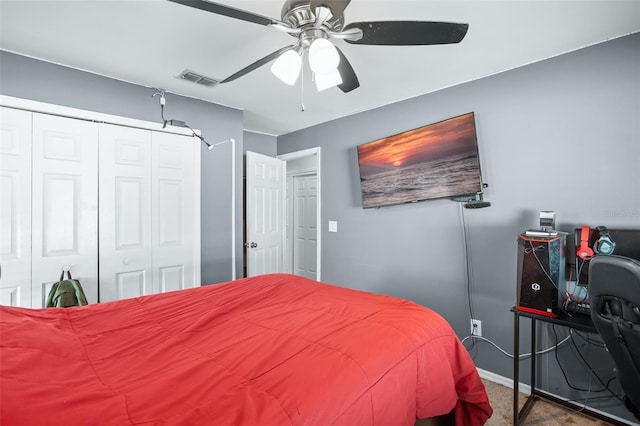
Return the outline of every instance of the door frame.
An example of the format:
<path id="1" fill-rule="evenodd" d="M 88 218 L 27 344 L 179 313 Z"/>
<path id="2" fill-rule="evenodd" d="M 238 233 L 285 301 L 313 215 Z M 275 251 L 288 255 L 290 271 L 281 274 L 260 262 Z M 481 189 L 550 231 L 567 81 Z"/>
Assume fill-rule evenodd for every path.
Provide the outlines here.
<path id="1" fill-rule="evenodd" d="M 311 169 L 305 170 L 305 174 L 315 173 L 317 177 L 317 198 L 316 215 L 317 249 L 316 260 L 317 280 L 321 282 L 321 262 L 322 254 L 321 225 L 322 221 L 321 214 L 321 196 L 322 192 L 321 187 L 321 148 L 317 147 L 311 148 L 279 155 L 276 158 L 286 161 L 298 160 L 304 158 L 311 157 L 315 157 L 315 170 Z M 286 217 L 285 229 L 289 229 L 289 224 L 290 218 Z M 286 181 L 285 183 L 285 192 L 286 190 Z M 291 246 L 288 250 L 293 248 Z M 286 194 L 290 196 L 292 194 Z"/>

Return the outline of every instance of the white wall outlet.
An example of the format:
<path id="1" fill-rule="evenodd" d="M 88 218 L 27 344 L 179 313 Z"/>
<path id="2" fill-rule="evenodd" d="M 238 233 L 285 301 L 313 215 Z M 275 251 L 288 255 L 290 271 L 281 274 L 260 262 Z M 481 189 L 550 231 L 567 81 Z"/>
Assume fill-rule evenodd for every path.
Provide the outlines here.
<path id="1" fill-rule="evenodd" d="M 328 224 L 328 231 L 331 232 L 337 232 L 337 221 L 329 221 Z"/>
<path id="2" fill-rule="evenodd" d="M 482 335 L 482 328 L 481 321 L 477 319 L 471 319 L 471 335 L 473 335 L 481 337 Z"/>

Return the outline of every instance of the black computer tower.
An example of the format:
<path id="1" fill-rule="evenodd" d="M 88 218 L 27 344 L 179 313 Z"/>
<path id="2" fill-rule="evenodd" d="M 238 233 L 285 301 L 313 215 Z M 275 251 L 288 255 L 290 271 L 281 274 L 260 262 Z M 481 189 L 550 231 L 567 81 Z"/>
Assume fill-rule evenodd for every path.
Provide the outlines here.
<path id="1" fill-rule="evenodd" d="M 558 316 L 563 298 L 563 289 L 565 285 L 564 269 L 565 265 L 564 246 L 564 234 L 548 238 L 530 237 L 520 234 L 518 238 L 517 292 L 517 309 L 542 315 L 554 317 Z"/>

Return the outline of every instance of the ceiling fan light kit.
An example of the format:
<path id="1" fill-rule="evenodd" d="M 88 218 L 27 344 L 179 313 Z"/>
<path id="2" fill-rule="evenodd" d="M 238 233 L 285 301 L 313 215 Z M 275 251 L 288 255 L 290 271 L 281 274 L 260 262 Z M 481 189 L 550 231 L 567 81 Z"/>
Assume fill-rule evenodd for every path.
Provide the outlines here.
<path id="1" fill-rule="evenodd" d="M 310 44 L 308 56 L 309 65 L 314 74 L 317 90 L 321 91 L 331 87 L 336 86 L 342 83 L 342 79 L 338 70 L 338 66 L 340 62 L 340 57 L 334 45 L 328 40 L 324 38 L 317 38 Z"/>
<path id="2" fill-rule="evenodd" d="M 417 21 L 375 21 L 351 23 L 345 26 L 344 11 L 352 0 L 285 0 L 283 6 L 280 20 L 270 18 L 221 4 L 204 0 L 169 0 L 169 1 L 212 13 L 248 22 L 273 28 L 297 38 L 297 44 L 280 49 L 254 62 L 220 82 L 220 84 L 230 82 L 274 60 L 271 70 L 280 80 L 290 85 L 295 84 L 302 67 L 302 55 L 307 52 L 310 66 L 313 72 L 318 90 L 323 90 L 329 87 L 337 86 L 342 92 L 347 93 L 359 87 L 359 82 L 355 71 L 341 50 L 330 41 L 332 38 L 341 39 L 350 44 L 394 46 L 449 44 L 460 43 L 468 31 L 468 24 L 464 23 Z"/>
<path id="3" fill-rule="evenodd" d="M 317 90 L 322 91 L 331 87 L 338 86 L 343 82 L 339 72 L 337 69 L 333 69 L 333 70 L 326 73 L 315 73 L 314 76 Z"/>
<path id="4" fill-rule="evenodd" d="M 319 38 L 314 40 L 311 44 L 308 57 L 310 68 L 317 74 L 325 74 L 337 69 L 340 59 L 339 55 L 334 45 L 326 39 Z"/>
<path id="5" fill-rule="evenodd" d="M 294 48 L 281 54 L 276 60 L 270 68 L 272 73 L 283 82 L 291 86 L 293 86 L 297 80 L 301 70 L 302 64 L 302 59 L 299 53 Z"/>

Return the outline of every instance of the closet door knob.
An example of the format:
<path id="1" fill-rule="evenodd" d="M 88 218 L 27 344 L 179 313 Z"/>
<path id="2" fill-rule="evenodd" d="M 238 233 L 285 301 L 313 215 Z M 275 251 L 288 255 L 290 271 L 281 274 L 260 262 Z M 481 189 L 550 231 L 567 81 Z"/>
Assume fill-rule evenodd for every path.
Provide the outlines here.
<path id="1" fill-rule="evenodd" d="M 130 259 L 128 258 L 124 258 L 122 262 L 125 265 L 129 265 L 130 261 Z"/>

